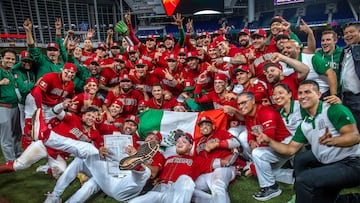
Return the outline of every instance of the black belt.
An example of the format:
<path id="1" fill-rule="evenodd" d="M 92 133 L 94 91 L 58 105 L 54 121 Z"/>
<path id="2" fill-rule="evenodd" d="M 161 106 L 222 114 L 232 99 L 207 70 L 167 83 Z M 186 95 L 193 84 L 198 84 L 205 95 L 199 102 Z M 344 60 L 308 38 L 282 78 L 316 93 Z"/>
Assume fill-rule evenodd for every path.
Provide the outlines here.
<path id="1" fill-rule="evenodd" d="M 351 92 L 343 92 L 342 94 L 345 96 L 360 96 L 360 93 L 355 94 Z"/>

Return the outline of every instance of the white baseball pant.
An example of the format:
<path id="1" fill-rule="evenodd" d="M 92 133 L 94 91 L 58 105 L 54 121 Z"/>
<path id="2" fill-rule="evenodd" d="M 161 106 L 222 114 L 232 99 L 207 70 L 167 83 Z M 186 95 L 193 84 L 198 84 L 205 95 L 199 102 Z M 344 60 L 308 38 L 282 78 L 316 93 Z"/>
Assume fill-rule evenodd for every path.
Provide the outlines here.
<path id="1" fill-rule="evenodd" d="M 194 181 L 189 176 L 185 175 L 182 175 L 178 177 L 177 181 L 173 183 L 163 184 L 159 184 L 155 186 L 152 190 L 143 195 L 142 195 L 130 200 L 129 203 L 142 203 L 146 202 L 159 203 L 170 203 L 168 202 L 175 203 L 190 203 L 194 190 L 195 186 Z"/>
<path id="2" fill-rule="evenodd" d="M 244 158 L 248 161 L 252 160 L 251 159 L 251 152 L 250 147 L 248 143 L 248 133 L 245 126 L 243 125 L 238 125 L 240 126 L 233 127 L 229 129 L 228 130 L 229 134 L 230 133 L 238 139 L 240 143 L 242 148 L 243 148 L 243 152 Z"/>
<path id="3" fill-rule="evenodd" d="M 200 175 L 195 182 L 196 187 L 196 191 L 194 194 L 193 200 L 196 202 L 226 203 L 230 203 L 230 199 L 227 190 L 229 184 L 235 177 L 235 169 L 232 165 L 231 167 L 226 167 L 216 168 L 213 172 Z M 209 190 L 211 191 L 211 199 L 209 199 L 209 195 L 205 192 Z"/>

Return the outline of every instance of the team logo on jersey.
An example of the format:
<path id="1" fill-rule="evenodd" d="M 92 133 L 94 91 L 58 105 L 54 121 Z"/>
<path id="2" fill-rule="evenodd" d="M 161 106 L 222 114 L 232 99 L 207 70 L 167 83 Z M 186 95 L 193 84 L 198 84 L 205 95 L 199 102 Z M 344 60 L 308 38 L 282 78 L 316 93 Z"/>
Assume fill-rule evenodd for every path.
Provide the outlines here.
<path id="1" fill-rule="evenodd" d="M 46 88 L 47 88 L 48 85 L 47 84 L 45 81 L 41 81 L 39 85 L 41 86 L 39 87 Z"/>

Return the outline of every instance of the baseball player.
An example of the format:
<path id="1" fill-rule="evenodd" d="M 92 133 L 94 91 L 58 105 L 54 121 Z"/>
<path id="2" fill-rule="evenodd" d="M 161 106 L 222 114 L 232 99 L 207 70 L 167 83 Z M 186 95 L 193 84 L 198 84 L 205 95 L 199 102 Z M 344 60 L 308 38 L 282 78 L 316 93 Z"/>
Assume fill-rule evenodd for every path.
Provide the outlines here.
<path id="1" fill-rule="evenodd" d="M 193 146 L 193 139 L 190 134 L 178 130 L 175 135 L 177 155 L 168 157 L 165 162 L 164 167 L 158 178 L 158 184 L 150 191 L 144 195 L 135 198 L 129 201 L 129 203 L 133 203 L 154 202 L 159 203 L 161 202 L 166 203 L 170 202 L 177 203 L 183 203 L 190 202 L 195 188 L 194 180 L 201 174 L 211 172 L 214 168 L 224 166 L 229 163 L 228 161 L 219 159 L 215 160 L 211 159 L 207 159 L 199 156 L 191 156 L 190 152 Z"/>

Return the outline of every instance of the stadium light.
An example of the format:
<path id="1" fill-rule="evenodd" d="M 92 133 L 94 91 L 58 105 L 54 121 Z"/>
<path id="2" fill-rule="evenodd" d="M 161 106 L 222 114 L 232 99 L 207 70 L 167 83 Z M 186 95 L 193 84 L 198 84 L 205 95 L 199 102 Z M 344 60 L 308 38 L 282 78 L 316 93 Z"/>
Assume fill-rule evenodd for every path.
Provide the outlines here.
<path id="1" fill-rule="evenodd" d="M 221 12 L 212 10 L 201 10 L 203 11 L 199 11 L 195 13 L 193 14 L 195 15 L 212 15 L 221 14 Z"/>

